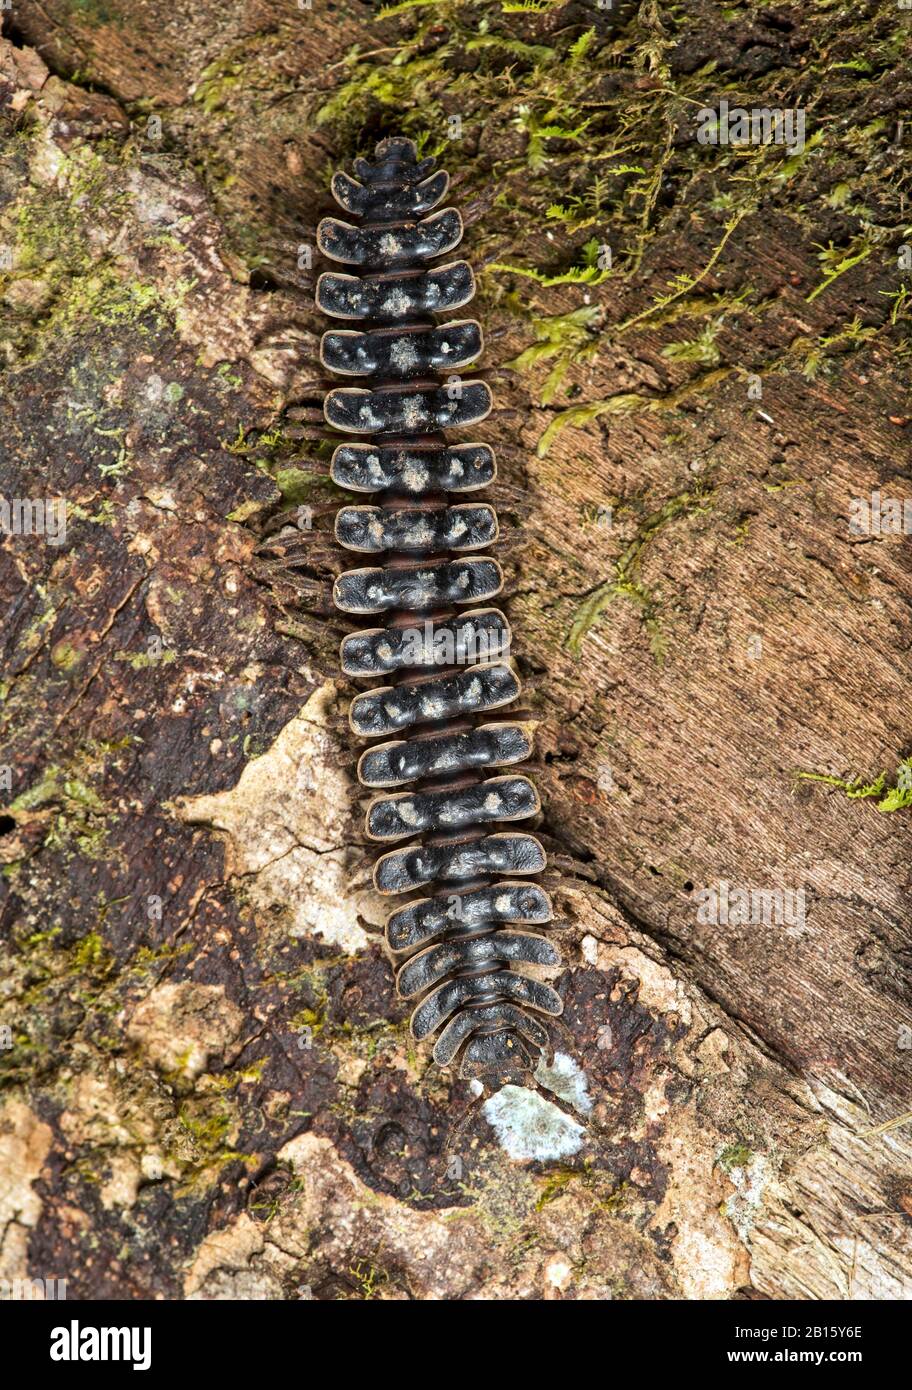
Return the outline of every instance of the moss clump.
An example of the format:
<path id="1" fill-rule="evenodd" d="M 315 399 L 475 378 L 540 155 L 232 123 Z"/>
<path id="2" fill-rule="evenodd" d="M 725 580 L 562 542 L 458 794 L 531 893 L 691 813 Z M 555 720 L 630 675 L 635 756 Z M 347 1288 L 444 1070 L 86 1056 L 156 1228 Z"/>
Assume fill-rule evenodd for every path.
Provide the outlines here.
<path id="1" fill-rule="evenodd" d="M 176 654 L 173 649 L 163 648 L 158 655 L 151 652 L 132 652 L 121 649 L 115 652 L 113 657 L 115 661 L 128 663 L 133 671 L 143 670 L 153 666 L 172 664 L 176 659 Z"/>
<path id="2" fill-rule="evenodd" d="M 64 9 L 70 11 L 75 18 L 95 27 L 111 24 L 121 24 L 122 16 L 120 10 L 111 0 L 65 0 Z"/>
<path id="3" fill-rule="evenodd" d="M 531 325 L 537 341 L 505 365 L 516 370 L 528 369 L 540 363 L 551 363 L 550 369 L 541 389 L 540 398 L 543 405 L 549 404 L 557 393 L 571 367 L 592 360 L 599 348 L 597 330 L 604 313 L 597 305 L 581 307 L 563 314 L 533 318 Z"/>
<path id="4" fill-rule="evenodd" d="M 390 1283 L 390 1276 L 387 1270 L 376 1262 L 376 1257 L 357 1257 L 349 1268 L 349 1274 L 354 1281 L 357 1289 L 357 1298 L 367 1301 L 376 1298 L 382 1289 Z"/>
<path id="5" fill-rule="evenodd" d="M 59 671 L 69 674 L 75 671 L 84 663 L 86 654 L 83 650 L 75 646 L 67 639 L 63 638 L 51 647 L 50 658 L 53 664 Z"/>
<path id="6" fill-rule="evenodd" d="M 96 932 L 92 932 L 81 939 L 76 945 L 73 952 L 73 960 L 77 969 L 85 973 L 104 975 L 108 973 L 112 964 L 112 958 L 107 951 L 100 935 Z"/>
<path id="7" fill-rule="evenodd" d="M 674 60 L 695 44 L 706 49 L 706 13 L 648 2 L 608 15 L 568 12 L 557 26 L 548 0 L 405 0 L 380 11 L 377 48 L 354 47 L 339 65 L 336 90 L 315 100 L 313 119 L 330 127 L 341 155 L 367 152 L 379 134 L 403 131 L 415 138 L 423 154 L 437 154 L 459 182 L 462 200 L 486 199 L 486 216 L 473 227 L 473 257 L 481 268 L 480 296 L 533 328 L 535 339 L 510 365 L 523 369 L 553 362 L 542 400 L 573 399 L 585 390 L 584 371 L 604 343 L 685 317 L 694 323 L 686 335 L 660 349 L 670 362 L 712 369 L 659 400 L 634 393 L 576 402 L 553 417 L 539 442 L 540 457 L 567 427 L 584 428 L 602 416 L 678 407 L 685 395 L 711 391 L 728 373 L 718 338 L 723 308 L 759 314 L 774 310 L 778 295 L 748 306 L 745 288 L 728 294 L 713 288 L 759 217 L 783 216 L 817 248 L 821 275 L 803 290 L 805 300 L 839 307 L 830 287 L 871 271 L 898 233 L 879 210 L 895 201 L 893 162 L 882 158 L 888 124 L 866 95 L 909 54 L 909 37 L 885 15 L 858 20 L 857 34 L 843 11 L 822 7 L 807 21 L 804 56 L 758 76 L 727 60 L 748 41 L 748 25 L 766 22 L 738 5 L 722 11 L 713 29 L 713 56 L 693 70 Z M 805 107 L 808 75 L 826 84 L 843 119 L 810 129 L 800 145 L 702 145 L 697 138 L 696 111 L 725 97 L 730 106 L 765 106 L 773 89 L 782 107 Z M 568 318 L 598 309 L 589 295 L 606 278 L 623 294 L 644 266 L 659 287 L 630 315 L 613 324 L 608 310 L 593 343 L 559 341 Z M 883 297 L 879 322 L 865 324 L 866 337 L 892 336 L 912 304 L 902 289 Z M 669 240 L 680 244 L 683 227 L 693 230 L 694 264 L 664 275 Z M 586 287 L 582 306 L 542 305 L 540 292 L 576 282 Z M 828 241 L 819 229 L 823 204 L 845 225 Z M 827 345 L 810 340 L 807 373 L 827 356 Z M 760 352 L 737 370 L 765 375 L 767 358 Z M 834 343 L 852 330 L 844 320 L 827 334 Z M 794 353 L 786 350 L 777 369 L 794 370 Z M 853 42 L 864 46 L 865 60 L 853 58 Z"/>
<path id="8" fill-rule="evenodd" d="M 838 788 L 850 799 L 877 799 L 875 803 L 877 811 L 889 813 L 912 806 L 912 756 L 899 763 L 892 778 L 892 785 L 887 785 L 887 772 L 882 772 L 872 781 L 866 782 L 860 777 L 845 779 L 820 773 L 802 771 L 797 774 L 798 780 L 815 781 Z"/>
<path id="9" fill-rule="evenodd" d="M 624 1180 L 604 1199 L 599 1203 L 602 1209 L 612 1215 L 617 1215 L 624 1207 L 632 1192 L 631 1184 Z"/>
<path id="10" fill-rule="evenodd" d="M 167 321 L 186 289 L 180 285 L 170 303 L 153 284 L 126 276 L 116 258 L 99 250 L 99 229 L 109 229 L 112 238 L 128 212 L 129 200 L 121 150 L 104 140 L 93 148 L 77 143 L 64 155 L 56 153 L 61 163 L 52 187 L 34 182 L 0 217 L 0 241 L 12 246 L 12 265 L 0 275 L 0 293 L 13 308 L 5 317 L 5 334 L 15 356 L 26 362 L 38 356 L 46 342 L 75 333 L 85 323 L 109 328 L 128 323 L 140 326 L 151 314 L 159 322 Z"/>
<path id="11" fill-rule="evenodd" d="M 563 1167 L 558 1167 L 544 1178 L 541 1184 L 541 1194 L 535 1204 L 535 1210 L 539 1211 L 562 1195 L 572 1183 L 586 1177 L 586 1170 Z"/>
<path id="12" fill-rule="evenodd" d="M 223 1096 L 195 1096 L 187 1099 L 180 1107 L 175 1124 L 168 1134 L 167 1151 L 169 1157 L 180 1165 L 183 1175 L 182 1193 L 188 1193 L 203 1190 L 215 1181 L 219 1171 L 229 1163 L 240 1162 L 250 1169 L 259 1161 L 256 1155 L 246 1154 L 234 1148 L 232 1142 L 240 1127 L 238 1115 Z"/>
<path id="13" fill-rule="evenodd" d="M 657 660 L 662 661 L 664 641 L 659 619 L 657 601 L 640 579 L 639 570 L 643 549 L 668 522 L 683 514 L 706 511 L 710 494 L 692 490 L 671 498 L 664 506 L 644 520 L 636 535 L 615 564 L 613 576 L 595 589 L 577 610 L 567 644 L 570 651 L 578 656 L 586 636 L 608 606 L 618 597 L 628 597 L 638 605 L 650 639 L 650 646 Z"/>
<path id="14" fill-rule="evenodd" d="M 719 1156 L 718 1163 L 726 1172 L 746 1167 L 752 1158 L 752 1150 L 742 1142 L 736 1142 L 725 1148 Z"/>
<path id="15" fill-rule="evenodd" d="M 114 762 L 132 743 L 132 738 L 127 736 L 115 741 L 90 741 L 80 747 L 67 763 L 46 768 L 38 780 L 11 803 L 8 811 L 18 819 L 28 820 L 33 812 L 47 806 L 57 807 L 56 815 L 51 819 L 45 842 L 46 847 L 59 850 L 70 849 L 89 858 L 100 858 L 105 852 L 105 841 L 110 813 L 101 794 L 93 785 L 105 776 L 110 762 Z"/>

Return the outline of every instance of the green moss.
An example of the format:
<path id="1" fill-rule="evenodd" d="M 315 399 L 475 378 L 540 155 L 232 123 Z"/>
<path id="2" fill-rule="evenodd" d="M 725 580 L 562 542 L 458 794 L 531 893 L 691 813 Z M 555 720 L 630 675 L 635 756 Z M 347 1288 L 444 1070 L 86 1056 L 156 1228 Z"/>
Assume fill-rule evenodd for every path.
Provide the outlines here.
<path id="1" fill-rule="evenodd" d="M 389 1275 L 387 1271 L 377 1264 L 370 1258 L 357 1258 L 349 1268 L 349 1273 L 356 1283 L 359 1291 L 359 1299 L 372 1300 L 383 1286 L 389 1283 Z"/>
<path id="2" fill-rule="evenodd" d="M 535 1210 L 539 1211 L 554 1201 L 565 1192 L 570 1184 L 584 1177 L 584 1169 L 557 1168 L 541 1181 L 541 1193 L 535 1204 Z"/>
<path id="3" fill-rule="evenodd" d="M 321 986 L 322 996 L 320 1003 L 315 1007 L 306 1007 L 296 1012 L 289 1021 L 291 1030 L 296 1033 L 302 1033 L 309 1028 L 311 1036 L 316 1037 L 321 1033 L 326 1025 L 326 1015 L 325 1008 L 326 1002 L 325 987 Z"/>
<path id="4" fill-rule="evenodd" d="M 317 125 L 345 126 L 351 139 L 356 139 L 356 130 L 366 124 L 375 104 L 400 114 L 403 133 L 415 135 L 433 124 L 439 129 L 446 129 L 445 115 L 435 90 L 441 86 L 446 71 L 443 60 L 450 55 L 447 45 L 428 56 L 407 58 L 403 52 L 398 63 L 370 64 L 353 56 L 347 65 L 354 75 L 317 109 L 316 118 Z"/>
<path id="5" fill-rule="evenodd" d="M 616 1215 L 622 1210 L 632 1193 L 631 1184 L 625 1181 L 619 1184 L 610 1194 L 599 1203 L 600 1207 L 611 1215 Z"/>
<path id="6" fill-rule="evenodd" d="M 295 467 L 278 468 L 273 476 L 284 501 L 293 506 L 302 504 L 308 497 L 313 497 L 327 481 L 325 477 L 312 474 Z"/>
<path id="7" fill-rule="evenodd" d="M 268 88 L 273 94 L 279 85 L 276 81 L 274 57 L 282 42 L 281 32 L 274 28 L 245 35 L 242 42 L 231 45 L 204 69 L 195 90 L 193 99 L 209 115 L 223 112 L 237 92 L 247 93 Z M 229 186 L 234 180 L 229 172 L 222 177 L 223 186 Z M 270 82 L 263 82 L 266 74 L 271 78 Z"/>
<path id="8" fill-rule="evenodd" d="M 539 290 L 580 281 L 594 286 L 611 274 L 630 282 L 668 219 L 660 192 L 671 183 L 676 187 L 675 209 L 688 207 L 695 231 L 720 212 L 724 220 L 698 266 L 673 274 L 647 306 L 605 330 L 612 338 L 640 332 L 685 312 L 698 320 L 694 332 L 663 350 L 670 360 L 712 367 L 718 365 L 719 296 L 694 293 L 722 269 L 731 237 L 761 209 L 787 192 L 787 211 L 797 228 L 812 229 L 817 189 L 804 205 L 803 190 L 818 176 L 821 162 L 839 164 L 841 188 L 863 187 L 884 197 L 889 176 L 873 157 L 883 138 L 883 116 L 856 127 L 811 129 L 800 152 L 772 145 L 750 149 L 709 148 L 679 136 L 710 90 L 746 106 L 764 94 L 755 82 L 737 90 L 708 63 L 692 74 L 671 74 L 666 55 L 675 44 L 706 23 L 702 15 L 646 4 L 614 23 L 609 36 L 599 26 L 552 28 L 530 18 L 547 7 L 543 0 L 522 0 L 508 8 L 531 13 L 524 28 L 504 22 L 504 4 L 445 2 L 429 5 L 405 3 L 386 12 L 401 17 L 375 51 L 351 50 L 341 67 L 337 88 L 316 110 L 317 121 L 332 126 L 340 149 L 363 152 L 383 129 L 403 129 L 417 138 L 424 152 L 443 153 L 468 199 L 493 185 L 498 190 L 490 213 L 474 230 L 478 263 L 483 264 L 483 292 L 500 307 L 536 323 L 536 342 L 512 363 L 524 370 L 546 359 L 556 367 L 544 388 L 546 402 L 562 387 L 573 351 L 549 339 L 546 325 L 578 312 L 562 303 L 554 315 L 522 302 L 504 275 L 527 280 Z M 860 200 L 866 231 L 846 248 L 821 248 L 822 282 L 807 294 L 811 302 L 869 256 L 884 234 Z M 603 415 L 664 407 L 629 394 L 580 402 L 551 420 L 538 446 L 543 455 L 561 430 L 588 425 Z M 886 72 L 909 47 L 900 32 L 865 46 L 865 59 L 842 62 L 846 82 L 856 82 L 859 65 Z M 486 157 L 480 162 L 472 158 L 478 142 L 446 139 L 446 113 L 456 109 L 471 134 L 484 129 Z M 823 25 L 817 26 L 809 60 L 837 81 Z M 642 83 L 613 92 L 618 64 L 644 75 Z M 617 265 L 614 271 L 597 270 L 594 258 L 609 236 Z M 794 77 L 784 70 L 782 104 L 799 103 Z M 560 249 L 541 236 L 543 222 L 562 229 Z M 604 78 L 608 94 L 597 101 L 591 98 Z M 503 138 L 510 128 L 522 137 L 519 143 Z M 541 265 L 543 257 L 559 256 L 559 264 Z M 664 405 L 674 409 L 679 398 L 672 392 Z"/>
<path id="9" fill-rule="evenodd" d="M 851 248 L 845 251 L 833 247 L 832 243 L 821 250 L 818 257 L 825 271 L 824 278 L 819 285 L 807 295 L 807 302 L 811 303 L 827 290 L 836 280 L 861 263 L 872 254 L 874 246 L 862 243 L 857 249 Z"/>
<path id="10" fill-rule="evenodd" d="M 63 296 L 45 323 L 45 330 L 53 334 L 69 334 L 75 331 L 81 320 L 90 319 L 103 328 L 129 323 L 136 324 L 151 311 L 161 310 L 163 302 L 159 292 L 154 286 L 138 281 L 124 281 L 116 267 L 110 263 L 102 263 L 96 268 L 73 280 L 68 292 Z"/>
<path id="11" fill-rule="evenodd" d="M 45 770 L 40 779 L 24 792 L 17 797 L 10 806 L 10 810 L 13 815 L 23 815 L 30 811 L 39 807 L 56 798 L 59 793 L 59 783 L 63 773 L 59 767 L 53 766 Z"/>
<path id="12" fill-rule="evenodd" d="M 85 661 L 86 653 L 72 644 L 68 639 L 63 638 L 51 647 L 50 658 L 54 666 L 59 670 L 65 673 L 71 673 L 79 668 Z"/>
<path id="13" fill-rule="evenodd" d="M 173 649 L 163 648 L 158 656 L 148 652 L 132 652 L 120 649 L 114 653 L 113 660 L 128 663 L 133 671 L 146 669 L 153 666 L 172 664 L 176 659 L 176 654 Z"/>
<path id="14" fill-rule="evenodd" d="M 718 1159 L 718 1164 L 724 1171 L 729 1172 L 733 1169 L 747 1167 L 752 1157 L 752 1150 L 741 1141 L 730 1145 L 723 1150 Z"/>
<path id="15" fill-rule="evenodd" d="M 188 1106 L 183 1106 L 178 1116 L 179 1122 L 202 1155 L 212 1156 L 224 1153 L 224 1139 L 231 1130 L 232 1118 L 227 1111 L 219 1111 L 213 1115 L 193 1115 Z"/>
<path id="16" fill-rule="evenodd" d="M 206 1190 L 218 1179 L 218 1174 L 227 1164 L 239 1162 L 249 1169 L 255 1168 L 260 1160 L 257 1155 L 243 1152 L 234 1147 L 234 1140 L 241 1127 L 241 1115 L 236 1103 L 222 1090 L 199 1090 L 180 1102 L 175 1121 L 163 1133 L 164 1148 L 170 1161 L 180 1167 L 182 1180 L 177 1195 L 187 1195 Z M 199 1083 L 208 1085 L 213 1078 L 206 1077 Z"/>
<path id="17" fill-rule="evenodd" d="M 665 647 L 658 616 L 658 602 L 638 578 L 643 549 L 670 521 L 684 514 L 705 512 L 709 501 L 709 493 L 693 491 L 683 493 L 671 499 L 644 520 L 637 533 L 615 564 L 613 575 L 590 594 L 576 611 L 567 643 L 568 649 L 579 657 L 586 636 L 611 603 L 619 597 L 629 598 L 639 606 L 654 655 L 660 661 Z"/>
<path id="18" fill-rule="evenodd" d="M 536 451 L 539 458 L 545 457 L 559 434 L 567 428 L 583 428 L 604 415 L 625 415 L 641 410 L 648 410 L 650 406 L 649 398 L 636 393 L 620 393 L 609 398 L 579 404 L 563 410 L 554 416 L 539 440 Z"/>
<path id="19" fill-rule="evenodd" d="M 78 504 L 68 504 L 68 515 L 72 515 L 76 519 L 84 521 L 94 525 L 113 526 L 116 515 L 116 507 L 113 498 L 104 498 L 100 500 L 97 512 L 90 513 L 83 507 Z"/>
<path id="20" fill-rule="evenodd" d="M 226 515 L 226 520 L 241 524 L 246 522 L 263 510 L 264 502 L 251 499 L 241 504 Z"/>
<path id="21" fill-rule="evenodd" d="M 543 405 L 549 404 L 560 389 L 571 366 L 592 361 L 598 350 L 597 328 L 603 316 L 603 311 L 597 306 L 583 306 L 564 314 L 533 318 L 532 327 L 537 341 L 505 365 L 521 372 L 540 363 L 552 363 L 541 390 L 541 401 Z"/>
<path id="22" fill-rule="evenodd" d="M 241 1070 L 207 1075 L 206 1080 L 207 1086 L 218 1092 L 226 1093 L 234 1090 L 242 1084 L 251 1084 L 260 1080 L 269 1060 L 264 1057 L 252 1063 L 247 1067 Z M 184 1072 L 193 1052 L 192 1047 L 186 1056 L 178 1059 L 178 1073 Z"/>
<path id="23" fill-rule="evenodd" d="M 152 284 L 125 276 L 115 257 L 97 253 L 97 230 L 129 215 L 129 199 L 119 149 L 103 141 L 93 148 L 77 143 L 64 157 L 53 186 L 35 183 L 0 218 L 0 240 L 9 237 L 13 246 L 13 268 L 0 276 L 0 292 L 34 281 L 40 285 L 40 300 L 18 313 L 7 316 L 19 357 L 26 362 L 38 355 L 46 342 L 75 333 L 87 322 L 96 327 L 139 326 L 150 316 L 160 323 L 168 321 L 189 287 L 179 283 L 172 295 L 165 296 Z"/>
<path id="24" fill-rule="evenodd" d="M 93 974 L 108 974 L 114 961 L 107 951 L 100 935 L 96 932 L 92 932 L 81 939 L 76 945 L 73 952 L 73 960 L 77 969 L 83 972 Z"/>
<path id="25" fill-rule="evenodd" d="M 609 277 L 611 271 L 598 268 L 599 243 L 591 239 L 581 250 L 581 263 L 554 273 L 547 273 L 532 267 L 494 261 L 485 267 L 486 273 L 501 273 L 513 275 L 533 281 L 544 289 L 564 285 L 582 284 L 596 287 Z"/>
<path id="26" fill-rule="evenodd" d="M 227 389 L 233 391 L 240 391 L 243 387 L 243 380 L 232 368 L 231 364 L 227 362 L 222 362 L 216 370 L 216 379 Z"/>
<path id="27" fill-rule="evenodd" d="M 141 946 L 126 967 L 126 973 L 139 979 L 145 979 L 151 976 L 158 976 L 163 965 L 169 965 L 192 953 L 195 948 L 192 941 L 187 940 L 177 944 L 167 943 L 155 948 Z"/>
<path id="28" fill-rule="evenodd" d="M 906 758 L 899 763 L 893 775 L 891 785 L 887 786 L 887 773 L 882 771 L 873 781 L 865 782 L 859 775 L 848 780 L 821 773 L 801 771 L 796 774 L 799 780 L 816 781 L 838 788 L 850 799 L 876 799 L 876 809 L 886 814 L 912 806 L 912 758 Z"/>
<path id="29" fill-rule="evenodd" d="M 205 69 L 194 94 L 194 100 L 202 105 L 208 115 L 225 106 L 232 88 L 241 80 L 244 65 L 241 61 L 225 63 L 222 59 Z"/>
<path id="30" fill-rule="evenodd" d="M 75 19 L 83 21 L 93 27 L 98 27 L 110 24 L 120 23 L 122 17 L 119 8 L 109 0 L 64 0 L 62 8 L 70 13 Z"/>
<path id="31" fill-rule="evenodd" d="M 721 320 L 714 320 L 706 325 L 696 337 L 669 344 L 662 349 L 662 356 L 672 361 L 694 362 L 709 366 L 716 366 L 721 359 L 721 355 L 715 341 L 721 327 Z"/>
<path id="32" fill-rule="evenodd" d="M 119 740 L 107 741 L 91 740 L 81 746 L 67 764 L 48 766 L 37 781 L 11 802 L 10 813 L 18 818 L 27 819 L 33 811 L 46 806 L 57 806 L 57 814 L 52 820 L 44 843 L 49 849 L 74 851 L 90 858 L 102 857 L 105 852 L 106 823 L 110 813 L 101 796 L 92 784 L 105 775 L 109 761 L 115 761 L 132 743 L 132 738 L 127 736 Z"/>

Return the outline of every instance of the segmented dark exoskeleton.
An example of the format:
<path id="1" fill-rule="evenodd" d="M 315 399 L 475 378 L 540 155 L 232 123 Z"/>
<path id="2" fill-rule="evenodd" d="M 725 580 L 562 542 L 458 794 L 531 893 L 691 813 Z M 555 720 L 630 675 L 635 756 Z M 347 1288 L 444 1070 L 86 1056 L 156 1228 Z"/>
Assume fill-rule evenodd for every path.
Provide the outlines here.
<path id="1" fill-rule="evenodd" d="M 455 208 L 432 211 L 446 195 L 449 179 L 402 137 L 378 144 L 375 163 L 357 159 L 354 178 L 340 172 L 332 180 L 333 197 L 357 223 L 325 217 L 316 232 L 319 251 L 351 273 L 324 272 L 315 291 L 320 310 L 347 325 L 323 334 L 320 359 L 328 372 L 361 380 L 327 392 L 324 418 L 337 431 L 362 438 L 336 447 L 330 473 L 339 487 L 372 496 L 364 505 L 341 507 L 335 535 L 342 546 L 370 558 L 366 566 L 342 573 L 334 587 L 337 608 L 373 623 L 344 638 L 340 662 L 346 675 L 376 682 L 352 702 L 349 721 L 356 735 L 373 741 L 358 761 L 359 780 L 379 793 L 367 811 L 367 834 L 376 841 L 419 840 L 381 855 L 373 874 L 381 894 L 424 893 L 391 914 L 386 929 L 401 996 L 418 1001 L 410 1025 L 418 1040 L 435 1034 L 434 1059 L 443 1066 L 460 1061 L 464 1075 L 531 1065 L 549 1041 L 540 1017 L 561 1013 L 561 997 L 528 966 L 557 965 L 558 951 L 544 936 L 520 928 L 552 921 L 551 903 L 540 885 L 518 877 L 538 874 L 546 865 L 538 839 L 500 826 L 537 814 L 540 801 L 531 780 L 508 769 L 532 753 L 530 723 L 488 718 L 519 695 L 519 683 L 508 657 L 510 628 L 502 611 L 485 605 L 503 588 L 502 569 L 484 550 L 498 538 L 498 518 L 489 502 L 462 498 L 493 482 L 495 457 L 486 443 L 448 443 L 444 429 L 469 427 L 488 416 L 492 403 L 488 384 L 457 375 L 482 354 L 482 333 L 477 321 L 443 318 L 470 302 L 475 288 L 471 267 L 461 259 L 435 265 L 462 241 L 463 221 Z"/>

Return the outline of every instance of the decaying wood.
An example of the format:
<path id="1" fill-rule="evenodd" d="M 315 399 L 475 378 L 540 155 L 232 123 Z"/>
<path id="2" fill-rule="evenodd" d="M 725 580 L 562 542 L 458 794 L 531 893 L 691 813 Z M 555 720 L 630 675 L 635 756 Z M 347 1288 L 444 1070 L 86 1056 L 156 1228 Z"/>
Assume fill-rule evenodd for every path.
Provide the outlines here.
<path id="1" fill-rule="evenodd" d="M 912 1287 L 912 1079 L 908 817 L 910 590 L 908 535 L 851 531 L 852 499 L 909 498 L 908 169 L 902 162 L 910 18 L 890 4 L 799 12 L 696 5 L 676 19 L 651 3 L 604 12 L 575 3 L 537 14 L 479 17 L 451 3 L 375 21 L 366 7 L 99 5 L 22 0 L 0 42 L 0 285 L 3 367 L 0 491 L 5 499 L 67 499 L 67 536 L 3 536 L 3 990 L 0 996 L 0 1280 L 67 1278 L 71 1298 L 909 1298 Z M 564 960 L 557 1068 L 493 1098 L 439 1072 L 411 1043 L 381 945 L 383 904 L 372 890 L 335 653 L 344 628 L 327 599 L 338 570 L 318 412 L 318 332 L 307 249 L 327 200 L 327 171 L 398 127 L 442 145 L 455 115 L 464 125 L 444 156 L 469 215 L 465 253 L 478 269 L 496 411 L 478 433 L 497 449 L 507 591 L 528 708 L 538 723 L 538 781 Z M 804 151 L 700 147 L 693 112 L 725 95 L 747 107 L 803 107 L 809 117 Z M 707 920 L 708 891 L 775 895 L 768 921 Z M 587 240 L 612 247 L 613 273 L 549 287 L 540 282 L 581 264 Z M 599 123 L 539 137 L 573 106 Z M 598 165 L 623 171 L 580 211 Z M 568 370 L 549 400 L 541 385 L 563 352 Z"/>

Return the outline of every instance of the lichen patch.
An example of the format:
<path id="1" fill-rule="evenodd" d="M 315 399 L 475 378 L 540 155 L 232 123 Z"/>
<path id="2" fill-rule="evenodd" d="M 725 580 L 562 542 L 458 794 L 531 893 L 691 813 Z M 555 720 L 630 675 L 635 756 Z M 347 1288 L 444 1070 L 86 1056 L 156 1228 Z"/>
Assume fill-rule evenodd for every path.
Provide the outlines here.
<path id="1" fill-rule="evenodd" d="M 559 1107 L 527 1088 L 510 1084 L 495 1093 L 483 1106 L 483 1113 L 495 1132 L 501 1146 L 510 1158 L 519 1161 L 554 1161 L 571 1157 L 582 1149 L 586 1131 L 584 1127 L 563 1112 Z"/>
<path id="2" fill-rule="evenodd" d="M 542 1057 L 535 1071 L 535 1078 L 541 1085 L 550 1090 L 561 1100 L 570 1105 L 581 1115 L 587 1115 L 591 1112 L 593 1103 L 588 1091 L 588 1080 L 586 1074 L 574 1059 L 565 1053 L 558 1051 L 549 1066 Z"/>

